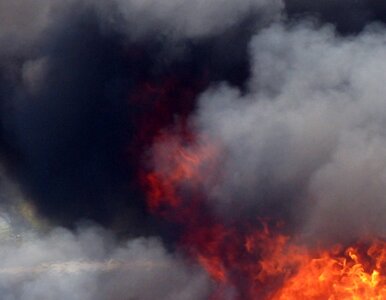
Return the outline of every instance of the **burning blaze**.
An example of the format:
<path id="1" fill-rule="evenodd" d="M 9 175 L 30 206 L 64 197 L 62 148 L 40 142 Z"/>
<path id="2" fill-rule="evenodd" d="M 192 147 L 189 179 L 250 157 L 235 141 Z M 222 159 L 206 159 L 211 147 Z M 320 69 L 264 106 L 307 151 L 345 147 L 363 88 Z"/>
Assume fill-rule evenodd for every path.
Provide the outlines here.
<path id="1" fill-rule="evenodd" d="M 179 245 L 193 261 L 201 265 L 216 284 L 210 300 L 235 299 L 239 300 L 270 299 L 274 300 L 321 299 L 337 300 L 342 299 L 369 299 L 373 300 L 386 299 L 386 243 L 381 240 L 360 242 L 347 246 L 338 245 L 328 249 L 307 247 L 297 238 L 286 233 L 282 224 L 268 220 L 244 221 L 222 221 L 207 207 L 204 190 L 208 184 L 214 184 L 216 179 L 220 174 L 215 172 L 219 170 L 221 151 L 209 142 L 196 143 L 194 137 L 190 136 L 183 138 L 170 134 L 162 134 L 156 142 L 153 152 L 155 167 L 143 177 L 147 191 L 148 207 L 151 212 L 179 225 L 184 230 Z"/>
<path id="2" fill-rule="evenodd" d="M 283 285 L 273 299 L 359 299 L 386 299 L 385 254 L 386 244 L 381 241 L 376 241 L 369 246 L 353 246 L 346 248 L 343 252 L 323 251 L 317 254 L 316 257 L 306 254 L 299 259 L 296 273 L 285 281 Z"/>

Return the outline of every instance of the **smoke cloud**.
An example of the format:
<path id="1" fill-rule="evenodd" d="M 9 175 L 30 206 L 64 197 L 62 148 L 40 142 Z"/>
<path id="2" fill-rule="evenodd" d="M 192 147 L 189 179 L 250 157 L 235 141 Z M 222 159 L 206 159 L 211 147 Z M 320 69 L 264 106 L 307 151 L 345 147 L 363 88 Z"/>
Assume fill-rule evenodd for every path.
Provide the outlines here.
<path id="1" fill-rule="evenodd" d="M 84 227 L 78 229 L 76 233 L 60 228 L 56 228 L 42 236 L 30 231 L 23 232 L 22 236 L 8 241 L 3 240 L 0 249 L 1 262 L 0 269 L 0 289 L 3 299 L 46 299 L 50 298 L 65 299 L 166 299 L 207 299 L 210 288 L 210 282 L 204 273 L 195 267 L 186 265 L 181 258 L 167 252 L 160 241 L 156 238 L 138 238 L 118 245 L 111 234 L 104 230 L 96 227 Z"/>
<path id="2" fill-rule="evenodd" d="M 46 0 L 31 1 L 27 0 L 18 0 L 13 2 L 5 1 L 0 1 L 0 40 L 2 45 L 0 49 L 0 54 L 4 54 L 5 52 L 12 53 L 12 51 L 20 51 L 25 47 L 33 43 L 49 25 L 51 21 L 51 11 L 54 1 Z"/>
<path id="3" fill-rule="evenodd" d="M 245 94 L 224 85 L 212 88 L 201 97 L 197 118 L 198 126 L 207 134 L 220 139 L 226 153 L 222 180 L 209 189 L 210 196 L 215 199 L 220 210 L 243 210 L 253 214 L 276 213 L 302 225 L 300 229 L 313 236 L 344 240 L 371 234 L 384 237 L 385 222 L 382 213 L 386 208 L 384 183 L 385 163 L 385 136 L 382 131 L 385 125 L 384 82 L 386 66 L 384 62 L 386 54 L 383 28 L 369 29 L 354 38 L 343 38 L 336 35 L 332 27 L 316 28 L 306 23 L 287 28 L 281 25 L 274 25 L 255 36 L 251 41 L 250 48 L 253 64 L 253 75 L 249 82 L 249 91 Z"/>
<path id="4" fill-rule="evenodd" d="M 4 0 L 1 4 L 2 12 L 7 18 L 2 19 L 0 61 L 0 107 L 1 113 L 0 148 L 3 162 L 9 174 L 19 182 L 24 193 L 28 194 L 41 213 L 58 224 L 70 226 L 83 218 L 92 219 L 106 226 L 114 226 L 120 230 L 141 233 L 149 231 L 142 192 L 137 179 L 142 155 L 150 145 L 152 138 L 162 126 L 171 126 L 175 116 L 193 110 L 196 95 L 212 81 L 225 80 L 242 87 L 249 73 L 247 47 L 250 35 L 256 23 L 246 16 L 252 6 L 260 10 L 265 4 L 259 1 L 245 2 L 245 8 L 238 11 L 227 5 L 222 6 L 232 15 L 230 23 L 215 30 L 216 24 L 207 32 L 197 33 L 201 38 L 190 38 L 191 32 L 204 29 L 192 29 L 198 24 L 205 24 L 191 16 L 198 23 L 182 25 L 183 18 L 175 19 L 168 15 L 175 13 L 172 3 L 162 6 L 131 1 L 114 5 L 101 1 L 70 1 L 59 3 L 52 1 L 18 1 L 10 4 Z M 160 120 L 155 99 L 164 97 L 164 85 L 172 83 L 168 97 L 171 104 L 177 96 L 181 98 L 178 105 L 170 105 L 169 117 Z M 161 23 L 168 21 L 166 25 L 147 24 L 146 18 L 132 19 L 128 14 L 136 9 L 151 17 L 161 12 Z M 190 7 L 190 2 L 181 2 L 182 12 L 199 14 L 206 6 Z M 168 32 L 168 27 L 185 28 L 177 36 Z M 209 22 L 222 20 L 208 16 L 201 16 Z M 144 133 L 139 132 L 146 126 L 155 128 Z M 191 95 L 190 105 L 186 99 L 185 94 Z M 212 13 L 218 13 L 211 5 Z"/>
<path id="5" fill-rule="evenodd" d="M 142 36 L 155 31 L 159 31 L 160 26 L 165 34 L 170 34 L 179 37 L 198 37 L 205 36 L 220 32 L 235 25 L 241 20 L 247 16 L 257 14 L 263 19 L 267 18 L 269 20 L 279 16 L 283 5 L 281 0 L 268 1 L 266 0 L 244 0 L 236 3 L 228 0 L 202 1 L 194 1 L 176 0 L 160 2 L 153 0 L 142 1 L 136 0 L 128 1 L 116 0 L 119 11 L 129 26 L 133 31 L 134 36 Z"/>
<path id="6" fill-rule="evenodd" d="M 3 299 L 169 299 L 173 300 L 208 299 L 212 283 L 204 272 L 185 258 L 173 243 L 180 229 L 163 223 L 148 213 L 140 177 L 157 136 L 187 119 L 203 138 L 211 137 L 221 145 L 221 169 L 214 180 L 207 179 L 205 188 L 210 203 L 207 207 L 226 220 L 264 216 L 285 220 L 289 228 L 309 240 L 342 242 L 365 236 L 385 237 L 386 183 L 386 106 L 385 102 L 386 46 L 385 32 L 386 6 L 374 0 L 313 2 L 300 0 L 187 1 L 123 0 L 108 1 L 0 0 L 0 292 Z M 98 225 L 78 226 L 85 220 L 90 220 Z"/>

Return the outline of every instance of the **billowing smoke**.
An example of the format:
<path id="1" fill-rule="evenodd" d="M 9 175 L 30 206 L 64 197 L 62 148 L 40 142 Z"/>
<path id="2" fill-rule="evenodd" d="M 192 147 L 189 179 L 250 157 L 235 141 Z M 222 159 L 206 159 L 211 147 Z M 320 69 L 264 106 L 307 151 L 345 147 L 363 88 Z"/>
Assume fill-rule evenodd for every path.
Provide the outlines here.
<path id="1" fill-rule="evenodd" d="M 189 114 L 194 107 L 195 96 L 213 81 L 226 80 L 241 87 L 249 74 L 247 47 L 250 35 L 257 23 L 244 13 L 254 11 L 250 6 L 261 12 L 264 5 L 259 1 L 255 4 L 246 2 L 248 8 L 238 12 L 231 7 L 223 6 L 232 16 L 232 23 L 217 29 L 192 39 L 187 32 L 176 35 L 169 33 L 169 27 L 182 28 L 179 19 L 169 25 L 170 17 L 166 18 L 166 13 L 174 13 L 168 5 L 159 7 L 152 4 L 132 1 L 113 4 L 104 2 L 72 1 L 57 3 L 50 1 L 20 1 L 10 4 L 5 0 L 2 4 L 2 13 L 6 15 L 0 36 L 3 46 L 1 52 L 1 138 L 2 150 L 9 172 L 22 183 L 22 187 L 36 203 L 41 212 L 60 224 L 71 225 L 80 218 L 91 218 L 103 224 L 144 229 L 145 210 L 137 180 L 138 166 L 141 162 L 141 155 L 151 143 L 152 137 L 160 128 L 172 125 L 176 114 Z M 167 22 L 165 26 L 151 24 L 152 32 L 148 32 L 145 17 L 135 26 L 127 12 L 136 11 L 135 16 L 139 17 L 141 11 L 145 14 L 155 14 L 164 10 L 161 24 Z M 169 101 L 170 112 L 161 114 L 157 101 Z M 188 14 L 195 8 L 185 7 L 189 2 L 185 2 L 180 5 Z M 216 22 L 214 17 L 203 16 L 203 22 Z M 196 15 L 207 6 L 198 5 Z M 125 8 L 117 9 L 125 3 Z"/>
<path id="2" fill-rule="evenodd" d="M 3 299 L 46 299 L 50 298 L 65 299 L 155 299 L 207 299 L 210 286 L 210 282 L 204 273 L 195 267 L 185 265 L 182 259 L 168 253 L 157 238 L 138 238 L 125 243 L 117 244 L 113 237 L 107 231 L 97 228 L 84 227 L 78 229 L 75 234 L 67 230 L 58 228 L 40 237 L 34 232 L 24 232 L 23 236 L 7 241 L 2 241 L 1 249 L 0 284 L 0 291 Z"/>
<path id="3" fill-rule="evenodd" d="M 251 40 L 250 49 L 253 65 L 253 75 L 250 80 L 248 92 L 243 94 L 239 91 L 223 85 L 210 89 L 201 97 L 197 117 L 199 127 L 206 133 L 219 139 L 226 149 L 223 178 L 208 190 L 219 209 L 234 211 L 235 207 L 245 213 L 259 214 L 263 210 L 281 214 L 302 225 L 308 234 L 333 238 L 352 238 L 371 233 L 384 237 L 385 183 L 385 137 L 383 130 L 385 125 L 384 80 L 386 67 L 384 63 L 386 42 L 382 28 L 370 28 L 353 39 L 336 36 L 332 27 L 315 28 L 305 23 L 290 28 L 274 25 L 262 31 Z"/>
<path id="4" fill-rule="evenodd" d="M 57 1 L 51 0 L 0 0 L 0 244 L 0 293 L 4 299 L 170 299 L 174 300 L 209 299 L 214 282 L 208 274 L 177 245 L 184 229 L 150 214 L 146 203 L 147 187 L 143 182 L 144 172 L 166 167 L 154 158 L 154 149 L 162 149 L 166 153 L 180 142 L 161 139 L 164 133 L 177 132 L 188 141 L 193 135 L 200 141 L 212 140 L 221 148 L 216 161 L 220 167 L 213 175 L 208 171 L 200 192 L 209 215 L 227 224 L 244 220 L 254 222 L 257 217 L 284 221 L 287 229 L 309 241 L 346 242 L 366 236 L 385 237 L 386 137 L 383 130 L 386 124 L 385 84 L 386 64 L 386 40 L 385 36 L 386 6 L 374 0 L 351 1 L 255 0 L 232 1 L 80 0 Z M 219 299 L 238 299 L 235 292 L 226 291 Z"/>

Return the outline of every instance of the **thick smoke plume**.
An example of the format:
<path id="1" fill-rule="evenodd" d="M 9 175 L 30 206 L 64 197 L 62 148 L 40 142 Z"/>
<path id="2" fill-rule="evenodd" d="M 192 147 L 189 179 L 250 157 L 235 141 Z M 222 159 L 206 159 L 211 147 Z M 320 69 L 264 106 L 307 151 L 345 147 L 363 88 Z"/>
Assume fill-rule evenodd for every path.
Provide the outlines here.
<path id="1" fill-rule="evenodd" d="M 65 1 L 43 0 L 0 1 L 0 206 L 3 212 L 0 216 L 0 293 L 4 299 L 173 299 L 177 300 L 208 299 L 212 283 L 201 269 L 187 259 L 175 245 L 181 229 L 161 221 L 148 213 L 141 177 L 144 169 L 149 168 L 154 142 L 163 132 L 193 128 L 197 137 L 216 141 L 221 148 L 221 170 L 205 181 L 206 208 L 224 222 L 261 217 L 283 220 L 290 231 L 299 234 L 308 241 L 344 242 L 364 236 L 385 237 L 386 137 L 383 130 L 386 124 L 385 84 L 386 64 L 386 40 L 385 36 L 386 6 L 375 0 L 346 1 L 260 0 L 171 1 L 141 0 L 71 0 Z M 78 226 L 85 220 L 91 220 L 99 225 Z M 161 161 L 152 168 L 163 167 Z"/>
<path id="2" fill-rule="evenodd" d="M 336 36 L 332 27 L 327 26 L 317 29 L 304 23 L 288 29 L 280 25 L 275 25 L 262 31 L 251 40 L 250 49 L 253 62 L 253 75 L 249 82 L 249 91 L 245 94 L 223 85 L 211 89 L 201 97 L 197 115 L 198 125 L 207 134 L 219 138 L 227 151 L 222 181 L 208 190 L 220 209 L 234 211 L 235 207 L 256 215 L 265 210 L 280 214 L 284 213 L 293 221 L 301 223 L 307 234 L 332 238 L 356 238 L 365 234 L 384 235 L 385 222 L 382 213 L 385 209 L 384 187 L 385 157 L 385 137 L 383 130 L 385 123 L 384 83 L 386 43 L 382 29 L 370 28 L 353 39 Z"/>
<path id="3" fill-rule="evenodd" d="M 0 20 L 4 23 L 0 32 L 1 48 L 0 70 L 1 108 L 2 112 L 0 137 L 4 159 L 10 173 L 22 183 L 23 188 L 36 203 L 40 211 L 60 224 L 71 225 L 80 218 L 90 218 L 107 225 L 113 223 L 118 227 L 144 228 L 144 204 L 136 179 L 142 154 L 151 143 L 152 137 L 160 127 L 171 126 L 175 114 L 188 114 L 193 108 L 196 94 L 204 89 L 210 81 L 226 80 L 241 87 L 248 75 L 247 46 L 250 34 L 256 23 L 245 15 L 245 11 L 263 11 L 263 2 L 246 2 L 247 9 L 242 9 L 239 13 L 230 6 L 223 6 L 232 16 L 232 21 L 217 31 L 213 29 L 197 38 L 190 38 L 190 34 L 184 32 L 177 35 L 169 32 L 169 27 L 182 28 L 183 19 L 166 18 L 166 13 L 174 13 L 168 3 L 166 7 L 132 1 L 115 3 L 80 1 L 70 1 L 60 4 L 53 1 L 18 1 L 13 4 L 3 1 L 2 13 L 8 17 Z M 165 26 L 147 23 L 145 18 L 140 18 L 141 22 L 126 15 L 133 10 L 137 18 L 141 13 L 153 15 L 162 12 L 162 23 L 167 22 Z M 170 112 L 160 120 L 160 109 L 156 102 L 163 101 L 166 96 L 170 102 Z M 183 12 L 192 13 L 191 2 L 183 2 L 180 6 Z M 217 22 L 215 18 L 202 15 L 202 22 Z M 195 15 L 207 8 L 197 4 Z M 172 99 L 180 97 L 178 105 L 172 105 Z M 196 24 L 185 24 L 187 30 Z M 145 131 L 144 120 L 149 128 Z"/>

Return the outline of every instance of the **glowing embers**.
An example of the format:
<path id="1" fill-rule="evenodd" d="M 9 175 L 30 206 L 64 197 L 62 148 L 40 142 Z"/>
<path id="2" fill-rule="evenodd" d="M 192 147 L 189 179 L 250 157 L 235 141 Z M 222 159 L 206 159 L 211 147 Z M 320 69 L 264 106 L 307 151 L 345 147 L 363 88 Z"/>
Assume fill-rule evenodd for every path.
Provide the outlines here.
<path id="1" fill-rule="evenodd" d="M 300 300 L 304 299 L 319 300 L 377 300 L 386 299 L 386 242 L 379 240 L 357 243 L 348 247 L 335 246 L 328 249 L 308 247 L 295 237 L 289 235 L 281 223 L 269 221 L 247 220 L 238 217 L 233 220 L 220 220 L 207 205 L 206 190 L 214 184 L 219 176 L 220 158 L 222 154 L 219 147 L 209 140 L 196 142 L 194 137 L 186 132 L 178 135 L 165 133 L 158 138 L 152 151 L 153 169 L 144 176 L 149 208 L 151 212 L 177 224 L 183 231 L 179 246 L 195 263 L 199 263 L 216 284 L 210 300 Z"/>

